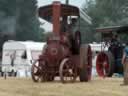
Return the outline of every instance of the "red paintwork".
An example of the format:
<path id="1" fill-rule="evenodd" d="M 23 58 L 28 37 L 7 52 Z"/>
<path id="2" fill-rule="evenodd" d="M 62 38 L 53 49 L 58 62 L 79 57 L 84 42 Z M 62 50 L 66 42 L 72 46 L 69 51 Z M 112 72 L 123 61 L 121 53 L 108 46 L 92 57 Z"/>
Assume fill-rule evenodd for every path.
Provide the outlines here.
<path id="1" fill-rule="evenodd" d="M 67 16 L 78 16 L 79 18 L 79 9 L 76 7 L 70 5 L 66 5 L 62 4 L 61 3 L 57 1 L 52 3 L 54 4 L 43 7 L 42 6 L 39 10 L 39 16 L 43 18 L 52 17 L 51 22 L 52 20 L 53 26 L 53 30 L 52 34 L 48 36 L 47 41 L 47 43 L 42 52 L 42 53 L 39 58 L 39 66 L 40 64 L 42 69 L 41 71 L 39 75 L 39 76 L 43 74 L 46 75 L 44 74 L 48 75 L 47 80 L 51 77 L 58 76 L 62 71 L 59 70 L 63 67 L 60 68 L 60 64 L 62 65 L 64 63 L 61 63 L 64 60 L 68 58 L 68 63 L 65 64 L 68 64 L 68 66 L 70 72 L 71 67 L 72 68 L 75 74 L 75 76 L 73 75 L 71 75 L 75 77 L 77 74 L 77 76 L 79 75 L 80 65 L 80 58 L 79 54 L 80 48 L 80 42 L 79 40 L 77 41 L 75 40 L 78 39 L 80 39 L 80 33 L 78 29 L 77 32 L 78 34 L 77 38 L 74 37 L 71 29 L 72 25 L 70 24 L 71 27 L 68 26 L 68 20 Z M 88 76 L 91 80 L 91 76 L 92 58 L 89 57 L 92 56 L 91 49 L 90 47 L 88 50 Z M 69 72 L 68 73 L 70 76 L 72 72 L 71 73 Z M 38 68 L 39 70 L 41 69 L 39 68 Z M 73 24 L 73 21 L 72 22 Z M 64 72 L 65 73 L 65 70 Z"/>
<path id="2" fill-rule="evenodd" d="M 52 15 L 53 19 L 53 32 L 58 35 L 60 34 L 60 23 L 61 9 L 61 4 L 58 0 L 58 3 L 57 1 L 53 3 L 53 14 L 52 12 L 53 16 Z"/>
<path id="3" fill-rule="evenodd" d="M 99 76 L 104 77 L 107 75 L 107 71 L 109 70 L 109 62 L 108 57 L 104 52 L 100 52 L 97 57 L 96 64 L 96 69 Z"/>
<path id="4" fill-rule="evenodd" d="M 73 56 L 71 48 L 72 45 L 70 39 L 70 35 L 72 35 L 68 32 L 70 31 L 65 32 L 61 32 L 60 29 L 62 27 L 64 27 L 60 25 L 60 19 L 64 18 L 63 15 L 65 16 L 65 15 L 69 16 L 68 15 L 72 15 L 73 14 L 78 15 L 79 14 L 79 10 L 77 10 L 78 8 L 71 6 L 64 5 L 59 2 L 60 1 L 56 1 L 54 3 L 53 1 L 52 8 L 50 4 L 49 7 L 45 7 L 44 9 L 45 11 L 41 11 L 41 8 L 39 14 L 41 17 L 43 13 L 43 16 L 46 11 L 49 11 L 49 13 L 45 14 L 45 15 L 50 14 L 52 15 L 53 30 L 53 33 L 50 35 L 49 36 L 47 40 L 47 44 L 45 50 L 43 50 L 43 52 L 39 59 L 41 60 L 39 61 L 44 60 L 47 62 L 47 66 L 51 67 L 53 68 L 55 73 L 58 72 L 59 66 L 60 66 L 60 62 L 65 58 L 68 57 L 72 63 L 70 64 L 75 64 L 79 65 L 79 59 L 79 55 L 77 55 Z M 63 22 L 67 22 L 67 18 L 65 17 L 65 21 Z M 68 14 L 66 10 L 68 10 L 69 8 L 69 10 Z M 73 10 L 70 10 L 74 8 L 74 14 L 73 11 Z M 50 12 L 51 10 L 52 12 L 52 14 Z M 65 12 L 63 12 L 64 10 Z M 64 13 L 66 12 L 66 14 Z M 77 57 L 78 59 L 76 59 Z M 48 69 L 49 71 L 49 68 Z"/>

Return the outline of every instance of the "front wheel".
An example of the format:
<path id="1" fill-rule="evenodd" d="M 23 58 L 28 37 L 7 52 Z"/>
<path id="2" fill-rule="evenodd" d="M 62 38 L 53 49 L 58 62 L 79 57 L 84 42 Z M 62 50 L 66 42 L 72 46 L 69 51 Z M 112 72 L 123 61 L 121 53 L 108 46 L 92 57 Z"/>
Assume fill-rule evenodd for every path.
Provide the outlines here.
<path id="1" fill-rule="evenodd" d="M 76 80 L 77 72 L 76 74 L 76 69 L 75 65 L 74 65 L 70 62 L 69 58 L 64 58 L 66 59 L 63 59 L 60 65 L 59 71 L 60 77 L 62 83 L 73 82 Z"/>
<path id="2" fill-rule="evenodd" d="M 42 69 L 40 65 L 38 60 L 36 60 L 32 65 L 31 72 L 31 76 L 33 81 L 35 82 L 39 82 L 41 80 L 42 82 L 42 78 L 41 73 Z"/>

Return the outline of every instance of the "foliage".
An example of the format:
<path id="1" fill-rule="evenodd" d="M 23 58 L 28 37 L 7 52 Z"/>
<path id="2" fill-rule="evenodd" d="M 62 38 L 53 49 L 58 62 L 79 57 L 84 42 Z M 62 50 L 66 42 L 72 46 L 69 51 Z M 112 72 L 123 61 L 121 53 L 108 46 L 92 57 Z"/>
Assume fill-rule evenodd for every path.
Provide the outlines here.
<path id="1" fill-rule="evenodd" d="M 17 23 L 16 30 L 16 40 L 37 40 L 35 41 L 39 40 L 40 36 L 39 38 L 40 35 L 39 30 L 39 25 L 38 16 L 36 15 L 37 13 L 37 1 L 35 0 L 18 0 L 17 3 L 17 8 L 16 13 L 17 11 L 16 16 L 17 16 L 16 25 Z"/>
<path id="2" fill-rule="evenodd" d="M 128 9 L 127 4 L 128 6 L 128 1 L 126 0 L 88 0 L 88 2 L 84 5 L 82 9 L 92 18 L 92 25 L 91 30 L 92 28 L 94 29 L 98 27 L 103 27 L 114 26 L 127 25 L 128 23 Z M 91 36 L 91 41 L 100 41 L 100 34 L 99 34 L 94 31 L 93 30 L 93 34 Z M 86 34 L 90 34 L 89 32 Z"/>
<path id="3" fill-rule="evenodd" d="M 15 8 L 16 10 L 15 6 L 16 4 L 15 0 L 12 1 L 8 0 L 0 0 L 0 34 L 12 34 L 13 33 L 15 28 L 14 27 L 16 21 L 15 20 Z"/>
<path id="4" fill-rule="evenodd" d="M 87 43 L 91 42 L 93 38 L 92 33 L 93 35 L 93 27 L 90 25 L 84 22 L 82 18 L 80 20 L 80 30 L 82 39 L 82 43 Z"/>
<path id="5" fill-rule="evenodd" d="M 17 40 L 22 40 L 20 41 L 27 40 L 33 40 L 38 41 L 42 40 L 42 39 L 44 35 L 42 35 L 44 31 L 44 29 L 42 29 L 39 27 L 40 23 L 38 20 L 37 11 L 37 0 L 0 0 L 0 51 L 2 50 L 2 46 L 4 42 L 10 39 Z"/>
<path id="6" fill-rule="evenodd" d="M 16 5 L 15 7 L 16 3 L 16 0 L 0 0 L 0 52 L 2 50 L 2 46 L 4 42 L 5 41 L 12 38 L 12 34 L 14 34 L 16 22 L 16 18 L 15 20 L 16 16 L 15 17 L 16 13 Z M 8 36 L 9 35 L 11 36 Z"/>

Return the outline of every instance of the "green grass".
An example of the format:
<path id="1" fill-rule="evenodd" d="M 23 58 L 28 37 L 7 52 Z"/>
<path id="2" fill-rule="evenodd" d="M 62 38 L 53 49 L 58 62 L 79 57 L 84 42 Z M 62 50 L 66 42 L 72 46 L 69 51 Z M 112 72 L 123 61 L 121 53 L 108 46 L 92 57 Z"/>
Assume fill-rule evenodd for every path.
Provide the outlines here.
<path id="1" fill-rule="evenodd" d="M 32 78 L 26 78 L 28 79 L 22 78 L 8 78 L 5 80 L 2 78 L 0 78 L 0 96 L 128 96 L 128 86 L 120 86 L 120 85 L 123 81 L 123 79 L 121 78 L 108 78 L 104 79 L 100 78 L 93 78 L 92 81 L 91 81 L 87 83 L 82 83 L 78 81 L 74 83 L 63 84 L 59 81 L 50 82 L 44 83 L 33 83 L 31 79 Z"/>

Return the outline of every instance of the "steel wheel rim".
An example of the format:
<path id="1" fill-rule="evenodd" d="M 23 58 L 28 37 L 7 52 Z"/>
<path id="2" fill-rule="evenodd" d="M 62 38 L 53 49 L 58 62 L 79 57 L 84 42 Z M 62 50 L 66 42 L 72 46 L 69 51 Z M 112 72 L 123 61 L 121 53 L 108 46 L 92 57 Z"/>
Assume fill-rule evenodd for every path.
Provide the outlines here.
<path id="1" fill-rule="evenodd" d="M 33 64 L 32 67 L 32 73 L 31 71 L 33 81 L 36 82 L 38 82 L 40 79 L 41 78 L 39 74 L 39 63 L 37 59 Z"/>
<path id="2" fill-rule="evenodd" d="M 44 69 L 45 65 L 44 62 L 47 63 L 44 61 L 42 61 L 44 63 L 40 64 L 40 62 L 42 62 L 37 60 L 33 63 L 32 68 L 32 73 L 31 71 L 33 81 L 35 82 L 39 82 L 40 81 L 41 82 L 46 81 L 44 77 L 46 77 L 46 72 L 45 74 Z M 43 65 L 43 69 L 42 67 Z"/>
<path id="3" fill-rule="evenodd" d="M 39 68 L 39 62 L 37 60 L 34 64 L 33 73 L 36 74 L 38 72 Z"/>
<path id="4" fill-rule="evenodd" d="M 67 58 L 63 60 L 60 66 L 60 71 L 59 69 L 60 76 L 60 80 L 61 78 L 62 83 L 74 82 L 76 78 L 76 74 L 74 69 L 75 69 L 73 65 L 69 66 L 69 62 L 68 64 L 69 60 L 68 58 Z M 63 61 L 64 61 L 64 62 L 63 63 Z M 72 66 L 72 67 L 71 68 L 71 66 Z"/>
<path id="5" fill-rule="evenodd" d="M 88 48 L 88 54 L 87 52 L 88 59 L 87 57 L 88 61 L 88 67 L 87 68 L 88 72 L 88 76 L 89 80 L 91 79 L 92 69 L 92 51 L 90 45 Z"/>
<path id="6" fill-rule="evenodd" d="M 107 75 L 109 71 L 109 61 L 108 57 L 105 53 L 101 52 L 103 53 L 98 54 L 96 62 L 96 69 L 99 76 L 103 77 L 107 76 Z"/>

